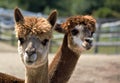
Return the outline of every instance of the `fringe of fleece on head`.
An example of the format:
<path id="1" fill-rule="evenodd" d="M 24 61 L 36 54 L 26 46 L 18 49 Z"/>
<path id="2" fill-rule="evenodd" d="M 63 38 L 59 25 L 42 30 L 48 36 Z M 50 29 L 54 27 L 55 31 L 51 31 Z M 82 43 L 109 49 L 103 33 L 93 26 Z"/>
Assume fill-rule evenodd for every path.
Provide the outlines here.
<path id="1" fill-rule="evenodd" d="M 46 20 L 48 19 L 42 18 L 29 17 L 25 17 L 24 20 L 25 21 L 21 23 L 17 22 L 19 23 L 16 23 L 15 29 L 17 38 L 18 37 L 25 37 L 30 34 L 33 35 L 33 34 L 37 36 L 41 36 L 41 34 L 47 33 L 47 37 L 49 35 L 51 38 L 52 32 L 51 34 L 52 30 L 51 28 L 52 28 L 51 24 Z"/>
<path id="2" fill-rule="evenodd" d="M 66 30 L 72 29 L 73 28 L 77 25 L 83 24 L 86 25 L 91 28 L 92 31 L 95 31 L 95 25 L 96 27 L 95 23 L 96 25 L 96 21 L 92 16 L 86 15 L 84 16 L 73 16 L 68 18 L 66 22 L 64 22 L 61 26 Z"/>

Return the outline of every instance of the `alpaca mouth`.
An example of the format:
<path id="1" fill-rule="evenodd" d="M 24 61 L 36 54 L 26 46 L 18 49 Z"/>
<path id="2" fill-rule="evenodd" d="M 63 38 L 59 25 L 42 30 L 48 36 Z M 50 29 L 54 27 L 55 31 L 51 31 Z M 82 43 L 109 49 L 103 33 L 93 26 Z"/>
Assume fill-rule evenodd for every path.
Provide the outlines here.
<path id="1" fill-rule="evenodd" d="M 34 61 L 29 60 L 27 61 L 25 62 L 30 65 L 34 63 Z"/>
<path id="2" fill-rule="evenodd" d="M 85 48 L 87 50 L 91 49 L 92 45 L 91 43 L 82 43 L 83 48 Z"/>
<path id="3" fill-rule="evenodd" d="M 85 38 L 84 43 L 83 41 L 82 45 L 86 50 L 92 49 L 91 48 L 93 45 L 92 46 L 93 38 Z"/>
<path id="4" fill-rule="evenodd" d="M 27 65 L 31 65 L 36 62 L 35 61 L 35 60 L 28 58 L 30 59 L 26 59 L 25 62 Z"/>
<path id="5" fill-rule="evenodd" d="M 37 54 L 35 53 L 31 55 L 29 55 L 25 53 L 24 58 L 25 63 L 29 65 L 33 64 L 37 59 Z"/>

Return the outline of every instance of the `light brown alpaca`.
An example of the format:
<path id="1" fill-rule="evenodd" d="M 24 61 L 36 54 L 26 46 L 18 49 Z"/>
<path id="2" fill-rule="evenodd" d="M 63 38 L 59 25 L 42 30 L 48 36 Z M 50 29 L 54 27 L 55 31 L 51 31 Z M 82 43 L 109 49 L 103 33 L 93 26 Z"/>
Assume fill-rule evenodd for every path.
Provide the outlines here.
<path id="1" fill-rule="evenodd" d="M 26 71 L 25 78 L 25 83 L 48 83 L 48 60 L 49 44 L 52 37 L 52 33 L 53 27 L 56 21 L 57 17 L 57 13 L 58 12 L 54 11 L 49 15 L 48 19 L 43 18 L 29 17 L 23 17 L 23 16 L 18 8 L 17 7 L 14 11 L 15 23 L 15 27 L 16 35 L 18 39 L 18 52 L 21 57 L 21 59 L 25 66 Z M 24 80 L 19 79 L 15 77 L 5 74 L 1 73 L 2 77 L 1 75 L 0 79 L 1 77 L 0 81 L 8 83 L 24 83 Z M 3 78 L 4 75 L 6 79 Z"/>
<path id="2" fill-rule="evenodd" d="M 15 14 L 15 20 L 16 24 L 15 27 L 16 35 L 18 39 L 18 52 L 21 57 L 22 62 L 24 63 L 26 71 L 25 78 L 25 83 L 48 83 L 48 60 L 49 44 L 52 37 L 52 33 L 53 27 L 56 21 L 57 17 L 57 12 L 55 11 L 52 12 L 48 18 L 48 19 L 43 18 L 29 17 L 23 17 L 19 9 L 17 7 L 15 10 L 14 16 Z"/>
<path id="3" fill-rule="evenodd" d="M 56 30 L 56 31 L 60 32 L 65 33 L 63 40 L 62 46 L 61 46 L 56 55 L 51 63 L 49 67 L 49 75 L 50 83 L 67 83 L 73 72 L 77 62 L 79 58 L 81 53 L 85 50 L 89 50 L 92 46 L 93 34 L 95 32 L 96 26 L 95 28 L 96 21 L 93 17 L 89 16 L 74 16 L 69 18 L 68 17 L 67 21 L 61 24 L 57 24 L 55 28 Z"/>

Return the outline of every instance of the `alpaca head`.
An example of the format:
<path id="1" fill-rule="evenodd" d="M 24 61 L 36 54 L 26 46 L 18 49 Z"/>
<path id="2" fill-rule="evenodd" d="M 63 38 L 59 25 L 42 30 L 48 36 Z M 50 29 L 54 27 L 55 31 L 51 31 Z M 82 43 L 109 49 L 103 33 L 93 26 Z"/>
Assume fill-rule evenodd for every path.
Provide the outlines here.
<path id="1" fill-rule="evenodd" d="M 72 50 L 79 53 L 85 50 L 89 50 L 92 46 L 93 38 L 93 33 L 94 33 L 96 29 L 95 24 L 96 24 L 96 20 L 91 16 L 85 15 L 87 16 L 74 16 L 67 19 L 67 21 L 61 24 L 56 24 L 55 29 L 56 31 L 67 34 L 68 36 L 68 47 Z"/>
<path id="2" fill-rule="evenodd" d="M 15 25 L 16 37 L 17 35 L 18 41 L 18 52 L 21 57 L 22 60 L 26 67 L 36 67 L 40 66 L 45 63 L 47 62 L 47 56 L 49 49 L 49 44 L 52 37 L 52 31 L 56 21 L 57 17 L 57 12 L 55 11 L 52 12 L 47 19 L 43 18 L 29 17 L 23 17 L 23 16 L 19 9 L 17 7 L 14 11 Z"/>

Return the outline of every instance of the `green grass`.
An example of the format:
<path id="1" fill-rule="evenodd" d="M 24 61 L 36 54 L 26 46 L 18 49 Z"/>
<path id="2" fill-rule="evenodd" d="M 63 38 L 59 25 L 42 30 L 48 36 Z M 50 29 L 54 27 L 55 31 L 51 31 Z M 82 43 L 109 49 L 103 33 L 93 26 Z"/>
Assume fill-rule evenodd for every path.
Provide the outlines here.
<path id="1" fill-rule="evenodd" d="M 103 54 L 120 54 L 120 50 L 119 52 L 120 47 L 117 47 L 111 46 L 109 47 L 98 47 L 98 53 Z M 93 54 L 95 49 L 93 47 L 91 50 L 83 52 L 85 53 L 83 54 Z"/>
<path id="2" fill-rule="evenodd" d="M 112 46 L 110 47 L 98 47 L 98 53 L 103 54 L 120 54 L 120 50 L 119 52 L 120 47 L 116 47 Z M 49 52 L 53 53 L 56 53 L 59 48 L 59 46 L 53 46 L 52 48 L 51 46 L 51 51 Z M 83 52 L 85 54 L 93 54 L 95 49 L 94 50 L 94 46 L 93 48 L 87 51 Z"/>
<path id="3" fill-rule="evenodd" d="M 2 41 L 12 45 L 15 46 L 17 46 L 17 39 L 15 37 L 15 33 L 14 35 L 12 30 L 7 30 L 3 32 L 0 34 L 0 36 L 9 38 L 11 39 L 7 41 L 3 39 Z"/>

